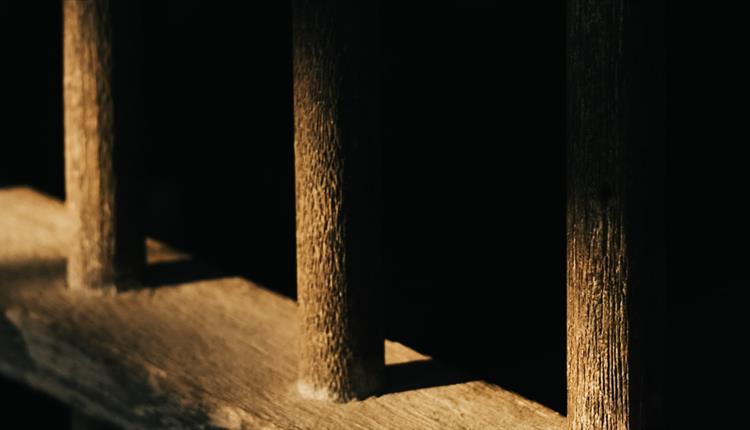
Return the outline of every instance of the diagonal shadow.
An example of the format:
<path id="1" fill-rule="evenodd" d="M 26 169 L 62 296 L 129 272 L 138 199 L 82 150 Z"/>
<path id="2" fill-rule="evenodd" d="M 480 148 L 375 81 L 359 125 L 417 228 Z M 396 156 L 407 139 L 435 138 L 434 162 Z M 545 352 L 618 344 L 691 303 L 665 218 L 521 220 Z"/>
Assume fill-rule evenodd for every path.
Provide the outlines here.
<path id="1" fill-rule="evenodd" d="M 20 288 L 45 288 L 52 284 L 64 285 L 66 272 L 66 258 L 35 258 L 21 261 L 0 262 L 0 298 Z M 188 259 L 174 261 L 168 261 L 148 264 L 144 270 L 142 283 L 129 283 L 119 286 L 124 290 L 153 288 L 214 279 L 229 276 L 229 272 L 217 268 L 213 266 Z"/>
<path id="2" fill-rule="evenodd" d="M 10 261 L 0 261 L 0 280 L 5 284 L 29 282 L 29 281 L 39 279 L 51 279 L 65 276 L 66 270 L 66 260 L 63 258 L 47 258 L 40 257 Z"/>
<path id="3" fill-rule="evenodd" d="M 191 259 L 171 261 L 148 264 L 144 271 L 142 288 L 153 288 L 214 279 L 229 276 L 229 273 L 218 268 Z"/>
<path id="4" fill-rule="evenodd" d="M 452 369 L 432 359 L 427 359 L 395 364 L 388 364 L 385 370 L 386 384 L 383 394 L 388 394 L 437 387 L 458 384 L 474 381 L 478 379 L 466 373 Z"/>
<path id="5" fill-rule="evenodd" d="M 11 261 L 0 261 L 0 303 L 4 302 L 8 296 L 12 295 L 22 290 L 27 291 L 34 289 L 41 289 L 51 287 L 63 287 L 66 274 L 66 260 L 63 258 L 44 258 L 40 257 Z"/>

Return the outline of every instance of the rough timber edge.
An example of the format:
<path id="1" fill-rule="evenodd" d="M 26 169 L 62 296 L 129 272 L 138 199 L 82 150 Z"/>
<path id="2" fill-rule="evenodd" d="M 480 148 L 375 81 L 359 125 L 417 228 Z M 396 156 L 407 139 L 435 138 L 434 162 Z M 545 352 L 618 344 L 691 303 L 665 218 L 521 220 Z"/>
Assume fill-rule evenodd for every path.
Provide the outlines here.
<path id="1" fill-rule="evenodd" d="M 58 280 L 42 277 L 47 286 L 0 294 L 0 373 L 23 382 L 83 411 L 126 428 L 462 428 L 563 429 L 564 418 L 543 406 L 495 386 L 479 381 L 411 390 L 388 394 L 345 405 L 332 405 L 298 398 L 295 393 L 294 355 L 287 346 L 296 344 L 295 305 L 292 301 L 239 278 L 227 278 L 125 293 L 118 296 L 76 298 L 61 288 L 62 276 Z M 242 326 L 252 322 L 260 332 L 279 334 L 280 342 L 266 342 L 258 347 L 224 345 L 227 357 L 242 356 L 248 361 L 264 359 L 262 363 L 244 363 L 237 369 L 257 385 L 267 384 L 267 388 L 253 389 L 223 374 L 177 375 L 171 382 L 172 370 L 185 364 L 186 357 L 169 352 L 181 345 L 168 346 L 152 357 L 138 357 L 147 348 L 135 344 L 136 354 L 118 356 L 110 351 L 132 346 L 126 332 L 123 340 L 89 331 L 91 323 L 122 329 L 127 321 L 123 309 L 127 303 L 148 314 L 147 303 L 157 309 L 144 319 L 162 322 L 174 321 L 179 326 L 168 328 L 173 333 L 182 333 L 179 325 L 211 323 L 226 317 L 230 324 L 226 338 L 244 339 Z M 64 256 L 65 229 L 64 212 L 61 203 L 25 188 L 0 189 L 0 271 L 13 256 L 12 248 L 20 239 L 27 242 L 19 247 L 22 259 L 34 258 L 33 250 L 46 259 Z M 94 363 L 95 373 L 117 367 L 116 386 L 75 384 L 92 369 L 68 364 L 56 370 L 54 360 L 63 361 L 78 352 L 83 354 L 82 362 Z M 430 359 L 400 344 L 388 341 L 386 345 L 386 361 L 390 364 Z M 149 241 L 150 260 L 168 261 L 188 257 L 154 241 Z M 202 310 L 217 309 L 222 312 L 205 312 L 204 318 L 191 323 L 190 312 L 177 312 L 169 304 L 183 305 L 192 301 Z M 65 353 L 40 359 L 39 347 Z M 239 311 L 250 302 L 258 304 L 245 316 Z M 118 383 L 134 368 L 134 379 L 124 384 Z M 264 356 L 256 351 L 275 346 L 276 351 Z M 37 360 L 29 359 L 29 348 L 37 350 Z M 206 386 L 190 387 L 191 382 L 207 381 Z M 0 272 L 0 291 L 8 288 Z M 100 308 L 101 315 L 80 316 Z M 267 369 L 257 374 L 250 372 L 255 367 Z M 140 396 L 148 402 L 127 401 Z M 224 378 L 217 386 L 210 380 Z M 36 248 L 28 246 L 37 239 L 39 243 Z M 12 233 L 8 233 L 10 224 L 16 224 Z M 142 393 L 121 393 L 141 389 Z M 205 362 L 195 368 L 206 369 Z M 205 332 L 202 341 L 212 336 Z M 104 396 L 110 390 L 116 395 Z"/>

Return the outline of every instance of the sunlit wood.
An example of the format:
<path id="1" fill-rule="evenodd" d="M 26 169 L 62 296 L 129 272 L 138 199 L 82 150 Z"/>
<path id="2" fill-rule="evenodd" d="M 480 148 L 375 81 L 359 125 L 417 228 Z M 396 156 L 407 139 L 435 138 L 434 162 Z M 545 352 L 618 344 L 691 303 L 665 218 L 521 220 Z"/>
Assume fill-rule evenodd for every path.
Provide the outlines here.
<path id="1" fill-rule="evenodd" d="M 658 206 L 664 199 L 659 193 L 659 182 L 663 176 L 663 162 L 657 157 L 664 138 L 659 134 L 658 87 L 649 92 L 646 83 L 656 80 L 643 77 L 657 72 L 658 65 L 646 49 L 657 40 L 646 40 L 645 22 L 652 10 L 624 0 L 573 0 L 568 3 L 567 39 L 568 119 L 567 188 L 567 330 L 568 430 L 632 430 L 657 427 L 657 423 L 647 422 L 651 407 L 646 398 L 646 360 L 653 360 L 644 338 L 647 332 L 646 319 L 663 310 L 649 309 L 647 298 L 663 287 L 664 260 L 659 254 L 664 247 Z M 651 109 L 649 114 L 643 114 L 645 108 Z"/>
<path id="2" fill-rule="evenodd" d="M 114 295 L 88 294 L 65 288 L 64 265 L 70 225 L 62 204 L 26 188 L 0 190 L 0 373 L 28 384 L 95 417 L 124 428 L 151 429 L 204 428 L 253 429 L 453 429 L 562 430 L 564 418 L 545 407 L 499 387 L 469 377 L 396 342 L 385 341 L 385 357 L 389 381 L 379 396 L 345 404 L 305 399 L 296 391 L 299 330 L 296 302 L 240 278 L 219 278 L 124 292 Z M 149 240 L 149 265 L 184 259 L 188 256 Z"/>
<path id="3" fill-rule="evenodd" d="M 382 305 L 380 163 L 377 116 L 377 12 L 372 3 L 331 0 L 319 2 L 295 0 L 293 4 L 293 55 L 297 237 L 297 275 L 301 328 L 300 391 L 310 398 L 344 401 L 376 394 L 383 384 L 383 309 Z"/>
<path id="4" fill-rule="evenodd" d="M 109 0 L 64 0 L 64 103 L 66 202 L 74 222 L 75 233 L 72 237 L 68 262 L 68 286 L 74 289 L 88 288 L 115 289 L 115 284 L 139 274 L 143 260 L 144 246 L 137 219 L 123 215 L 137 209 L 129 208 L 130 193 L 125 189 L 135 178 L 131 176 L 135 168 L 117 145 L 114 126 L 112 43 L 112 26 Z"/>

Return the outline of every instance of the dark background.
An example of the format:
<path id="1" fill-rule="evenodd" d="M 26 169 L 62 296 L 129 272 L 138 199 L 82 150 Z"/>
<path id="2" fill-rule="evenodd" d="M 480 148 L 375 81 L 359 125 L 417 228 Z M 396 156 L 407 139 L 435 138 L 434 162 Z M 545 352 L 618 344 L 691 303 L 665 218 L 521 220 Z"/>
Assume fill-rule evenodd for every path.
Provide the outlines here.
<path id="1" fill-rule="evenodd" d="M 565 413 L 565 71 L 564 2 L 475 2 L 385 2 L 382 11 L 382 138 L 384 153 L 387 336 Z M 114 63 L 118 86 L 142 90 L 143 131 L 146 153 L 148 234 L 290 297 L 295 295 L 290 12 L 287 2 L 167 0 L 151 2 L 139 13 L 139 2 L 119 3 L 114 39 L 122 51 L 143 52 L 142 62 Z M 740 147 L 747 145 L 746 110 L 730 108 L 729 101 L 747 102 L 741 23 L 729 13 L 669 5 L 665 11 L 658 2 L 637 2 L 650 14 L 651 44 L 666 39 L 666 57 L 652 59 L 667 99 L 666 118 L 655 118 L 654 128 L 666 126 L 666 246 L 668 283 L 666 302 L 654 302 L 647 310 L 652 321 L 666 315 L 666 371 L 669 397 L 657 383 L 652 397 L 674 428 L 694 428 L 704 415 L 715 423 L 730 422 L 733 395 L 725 389 L 740 377 L 738 348 L 743 342 L 742 272 L 747 231 L 745 163 Z M 0 124 L 0 185 L 26 184 L 63 198 L 61 9 L 58 1 L 4 3 L 0 31 L 2 102 L 7 111 Z M 38 424 L 66 428 L 67 409 L 16 385 L 0 380 L 8 421 L 30 418 L 21 412 L 28 403 L 47 412 L 30 417 Z M 654 373 L 663 374 L 657 359 Z"/>

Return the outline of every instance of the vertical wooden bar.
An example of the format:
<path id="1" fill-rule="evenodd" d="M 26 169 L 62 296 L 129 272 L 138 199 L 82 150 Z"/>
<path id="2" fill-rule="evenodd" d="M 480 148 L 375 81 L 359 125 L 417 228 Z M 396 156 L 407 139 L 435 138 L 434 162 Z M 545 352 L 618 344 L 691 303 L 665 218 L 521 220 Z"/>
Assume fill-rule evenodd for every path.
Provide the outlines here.
<path id="1" fill-rule="evenodd" d="M 74 289 L 114 289 L 116 284 L 139 275 L 144 259 L 144 239 L 137 217 L 122 216 L 139 210 L 135 201 L 137 194 L 131 185 L 138 181 L 137 160 L 115 140 L 112 71 L 112 25 L 109 0 L 63 0 L 64 32 L 64 102 L 66 201 L 73 220 L 74 230 L 68 258 L 68 287 Z"/>
<path id="2" fill-rule="evenodd" d="M 654 428 L 648 421 L 649 413 L 647 369 L 654 363 L 646 340 L 654 314 L 661 311 L 652 307 L 655 292 L 664 289 L 663 197 L 664 144 L 662 103 L 664 88 L 655 77 L 659 73 L 658 56 L 650 47 L 657 39 L 646 24 L 652 11 L 650 2 L 643 7 L 627 0 L 569 0 L 567 17 L 568 140 L 567 163 L 567 328 L 568 430 L 624 430 Z"/>
<path id="3" fill-rule="evenodd" d="M 293 54 L 298 297 L 301 326 L 299 385 L 302 394 L 311 398 L 344 401 L 375 394 L 381 385 L 384 366 L 383 310 L 382 305 L 380 151 L 378 147 L 377 103 L 377 10 L 373 1 L 353 2 L 342 0 L 293 0 Z"/>

